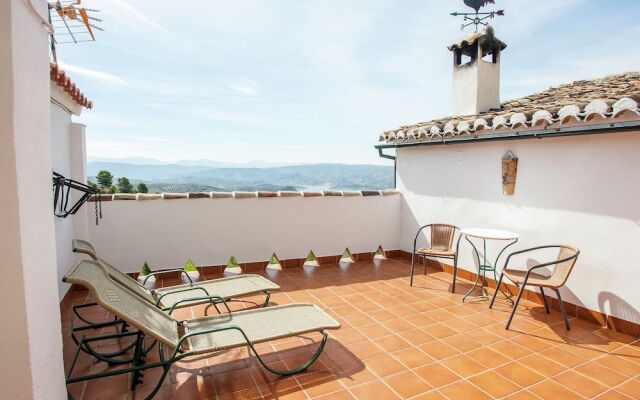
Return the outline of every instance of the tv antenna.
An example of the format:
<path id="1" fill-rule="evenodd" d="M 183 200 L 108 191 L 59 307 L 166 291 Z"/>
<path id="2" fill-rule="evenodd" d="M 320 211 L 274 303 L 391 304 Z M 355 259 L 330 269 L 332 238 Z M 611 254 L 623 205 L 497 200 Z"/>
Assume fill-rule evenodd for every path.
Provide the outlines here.
<path id="1" fill-rule="evenodd" d="M 103 29 L 95 24 L 103 21 L 92 15 L 100 10 L 85 8 L 80 6 L 82 0 L 57 0 L 48 2 L 49 17 L 49 21 L 53 28 L 53 31 L 50 36 L 52 61 L 57 62 L 56 47 L 57 44 L 88 42 L 95 41 L 94 30 L 104 31 Z"/>
<path id="2" fill-rule="evenodd" d="M 491 11 L 485 12 L 480 12 L 480 9 L 488 4 L 495 4 L 495 0 L 463 0 L 464 4 L 476 11 L 474 12 L 454 12 L 449 15 L 455 16 L 463 16 L 464 18 L 460 29 L 462 30 L 471 25 L 475 25 L 475 31 L 477 31 L 479 25 L 487 26 L 489 22 L 484 22 L 488 19 L 492 19 L 497 16 L 504 16 L 504 10 Z"/>

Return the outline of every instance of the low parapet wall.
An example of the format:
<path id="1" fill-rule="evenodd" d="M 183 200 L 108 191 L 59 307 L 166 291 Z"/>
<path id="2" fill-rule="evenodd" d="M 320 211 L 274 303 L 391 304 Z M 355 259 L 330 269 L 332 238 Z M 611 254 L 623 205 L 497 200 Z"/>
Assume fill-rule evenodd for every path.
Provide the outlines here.
<path id="1" fill-rule="evenodd" d="M 280 259 L 303 259 L 312 250 L 317 257 L 339 255 L 347 248 L 353 253 L 373 253 L 380 246 L 387 250 L 400 248 L 400 214 L 402 198 L 396 191 L 323 191 L 319 192 L 226 192 L 165 194 L 118 194 L 101 196 L 103 217 L 97 226 L 92 221 L 89 226 L 89 239 L 94 245 L 99 255 L 126 272 L 136 272 L 145 261 L 154 269 L 180 266 L 189 258 L 199 265 L 225 265 L 232 255 L 241 263 L 264 262 L 275 252 Z"/>

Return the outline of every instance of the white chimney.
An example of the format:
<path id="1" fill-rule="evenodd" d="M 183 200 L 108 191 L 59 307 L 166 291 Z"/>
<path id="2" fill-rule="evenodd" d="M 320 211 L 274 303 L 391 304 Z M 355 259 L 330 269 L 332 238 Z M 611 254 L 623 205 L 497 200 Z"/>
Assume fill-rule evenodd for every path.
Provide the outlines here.
<path id="1" fill-rule="evenodd" d="M 473 115 L 491 110 L 500 108 L 500 52 L 506 48 L 506 44 L 495 37 L 493 30 L 489 25 L 485 30 L 476 32 L 459 42 L 447 48 L 452 51 L 454 60 L 453 67 L 453 116 Z"/>

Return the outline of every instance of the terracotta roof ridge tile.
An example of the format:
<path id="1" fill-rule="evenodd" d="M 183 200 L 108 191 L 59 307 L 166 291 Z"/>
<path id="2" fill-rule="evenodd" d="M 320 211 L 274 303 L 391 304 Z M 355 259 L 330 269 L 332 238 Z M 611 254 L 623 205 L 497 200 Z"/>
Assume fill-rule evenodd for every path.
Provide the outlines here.
<path id="1" fill-rule="evenodd" d="M 64 91 L 79 105 L 88 109 L 93 109 L 93 102 L 89 100 L 71 80 L 61 68 L 56 63 L 52 62 L 50 64 L 50 79 L 59 87 Z"/>

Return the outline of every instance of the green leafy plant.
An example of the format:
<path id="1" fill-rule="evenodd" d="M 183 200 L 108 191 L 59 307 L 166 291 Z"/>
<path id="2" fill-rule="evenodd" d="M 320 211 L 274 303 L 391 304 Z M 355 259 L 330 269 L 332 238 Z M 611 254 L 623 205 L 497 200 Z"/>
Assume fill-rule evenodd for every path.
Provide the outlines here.
<path id="1" fill-rule="evenodd" d="M 317 261 L 317 259 L 313 251 L 310 251 L 307 256 L 305 261 L 309 262 L 313 261 Z"/>
<path id="2" fill-rule="evenodd" d="M 275 253 L 273 253 L 269 261 L 268 265 L 280 264 L 280 263 Z"/>
<path id="3" fill-rule="evenodd" d="M 193 272 L 197 271 L 197 267 L 195 263 L 190 259 L 188 259 L 185 263 L 183 268 L 185 272 Z"/>
<path id="4" fill-rule="evenodd" d="M 238 268 L 239 266 L 239 265 L 235 257 L 233 255 L 229 260 L 227 264 L 227 268 Z"/>
<path id="5" fill-rule="evenodd" d="M 150 268 L 147 263 L 148 262 L 145 262 L 140 271 L 140 276 L 146 276 L 152 273 L 151 269 Z"/>

